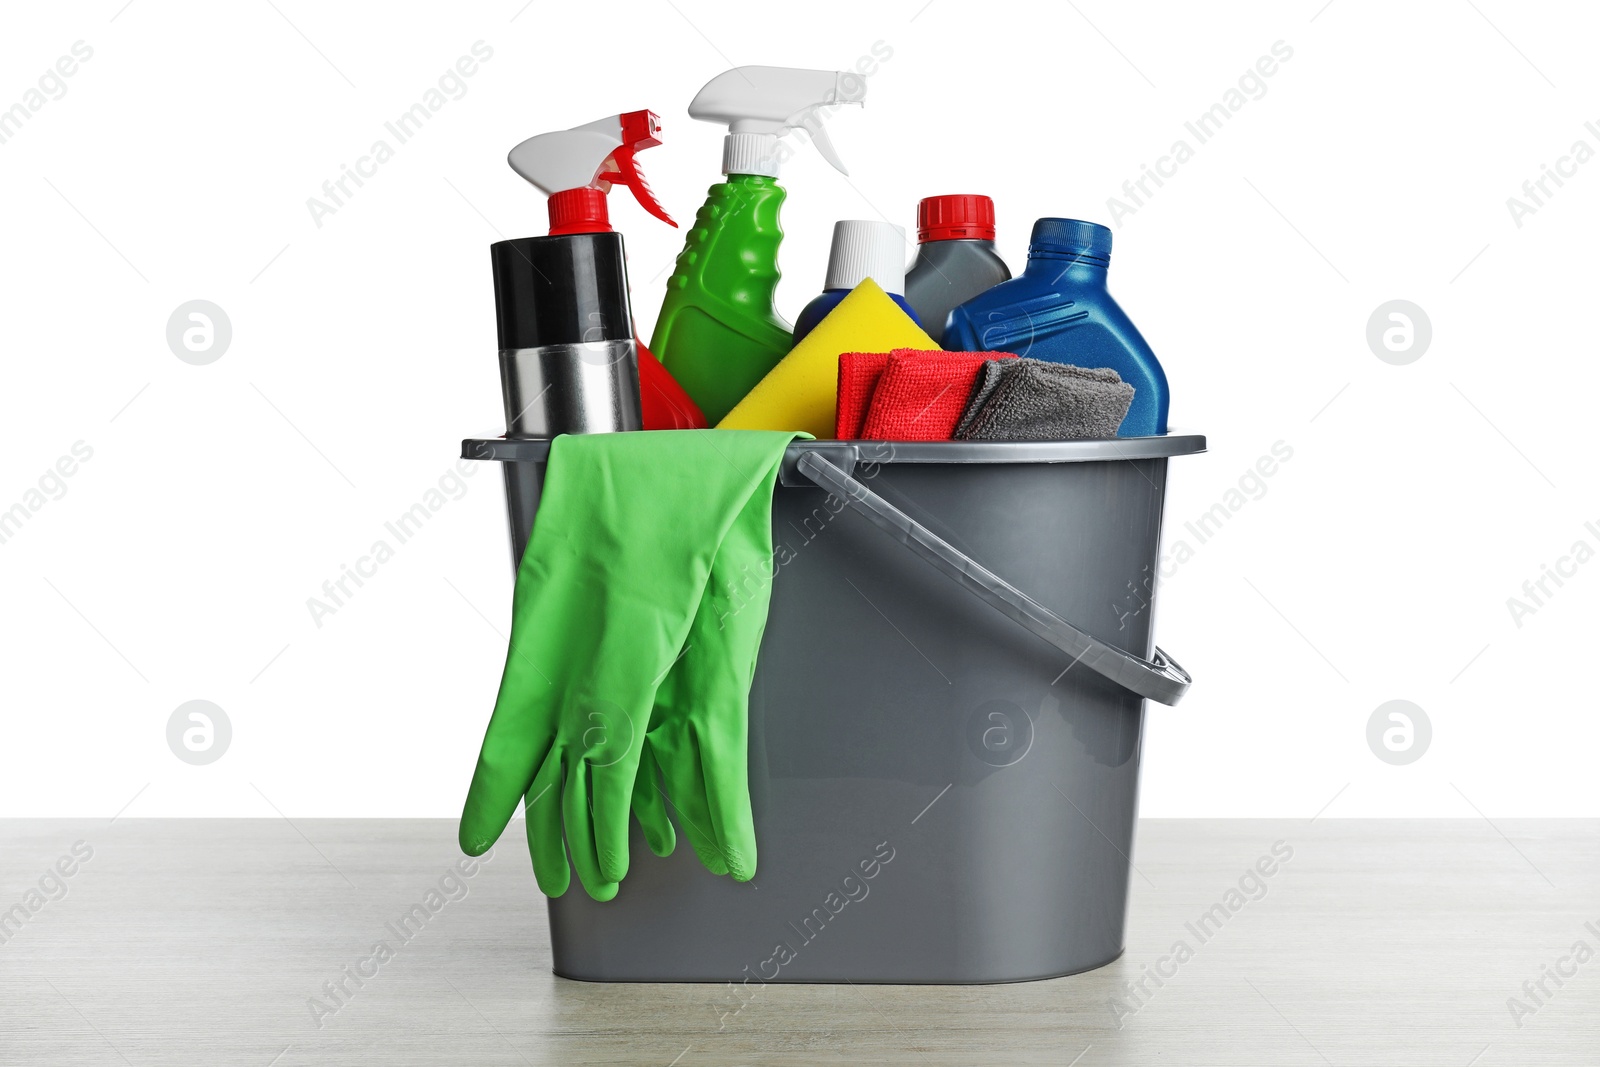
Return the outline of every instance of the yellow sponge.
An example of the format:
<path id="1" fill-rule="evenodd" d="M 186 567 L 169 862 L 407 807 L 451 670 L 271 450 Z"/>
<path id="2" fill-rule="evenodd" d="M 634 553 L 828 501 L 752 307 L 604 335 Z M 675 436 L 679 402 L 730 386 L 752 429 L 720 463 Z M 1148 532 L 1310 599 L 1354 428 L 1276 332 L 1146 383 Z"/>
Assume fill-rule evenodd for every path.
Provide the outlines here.
<path id="1" fill-rule="evenodd" d="M 833 438 L 835 430 L 839 356 L 845 352 L 885 352 L 900 348 L 927 350 L 940 348 L 870 277 L 854 289 L 761 380 L 717 425 L 721 429 L 804 431 L 817 438 Z"/>

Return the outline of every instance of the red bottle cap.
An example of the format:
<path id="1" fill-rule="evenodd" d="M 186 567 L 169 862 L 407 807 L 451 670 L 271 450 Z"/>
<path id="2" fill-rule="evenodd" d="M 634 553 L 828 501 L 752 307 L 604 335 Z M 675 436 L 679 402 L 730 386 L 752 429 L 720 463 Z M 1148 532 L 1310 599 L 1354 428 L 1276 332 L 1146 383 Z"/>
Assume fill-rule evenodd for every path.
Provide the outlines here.
<path id="1" fill-rule="evenodd" d="M 957 239 L 995 240 L 995 218 L 993 201 L 988 195 L 954 194 L 923 198 L 918 204 L 918 243 Z"/>
<path id="2" fill-rule="evenodd" d="M 550 196 L 547 202 L 551 236 L 581 233 L 610 232 L 611 228 L 609 221 L 606 194 L 595 188 L 586 187 L 560 191 Z"/>

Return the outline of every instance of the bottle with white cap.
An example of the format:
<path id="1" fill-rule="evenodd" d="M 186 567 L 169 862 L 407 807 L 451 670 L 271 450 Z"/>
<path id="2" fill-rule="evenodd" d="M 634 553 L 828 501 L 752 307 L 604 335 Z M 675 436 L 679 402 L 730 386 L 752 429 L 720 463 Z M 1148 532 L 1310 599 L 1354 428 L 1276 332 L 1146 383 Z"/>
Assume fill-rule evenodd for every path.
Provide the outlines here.
<path id="1" fill-rule="evenodd" d="M 905 285 L 906 234 L 903 228 L 886 222 L 862 220 L 841 220 L 835 223 L 824 291 L 807 304 L 796 320 L 792 339 L 797 344 L 858 285 L 870 278 L 881 288 L 915 321 L 921 322 L 904 295 Z"/>
<path id="2" fill-rule="evenodd" d="M 775 309 L 774 298 L 779 276 L 777 257 L 782 234 L 778 216 L 786 192 L 776 181 L 782 163 L 792 151 L 788 135 L 798 130 L 839 172 L 846 172 L 823 125 L 828 113 L 842 105 L 862 102 L 866 86 L 862 75 L 852 72 L 749 66 L 726 71 L 705 85 L 689 106 L 690 117 L 727 126 L 722 167 L 726 180 L 711 187 L 670 277 L 650 346 L 714 425 L 792 348 L 791 327 Z"/>

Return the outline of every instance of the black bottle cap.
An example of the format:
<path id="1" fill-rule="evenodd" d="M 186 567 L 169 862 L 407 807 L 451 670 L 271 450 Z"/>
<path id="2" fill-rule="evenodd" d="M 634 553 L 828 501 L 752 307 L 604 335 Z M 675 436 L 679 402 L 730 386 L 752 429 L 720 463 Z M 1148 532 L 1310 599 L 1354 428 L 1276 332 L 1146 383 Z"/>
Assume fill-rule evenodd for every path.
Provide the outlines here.
<path id="1" fill-rule="evenodd" d="M 500 350 L 633 338 L 633 330 L 622 237 L 614 231 L 512 239 L 492 244 L 491 249 Z"/>

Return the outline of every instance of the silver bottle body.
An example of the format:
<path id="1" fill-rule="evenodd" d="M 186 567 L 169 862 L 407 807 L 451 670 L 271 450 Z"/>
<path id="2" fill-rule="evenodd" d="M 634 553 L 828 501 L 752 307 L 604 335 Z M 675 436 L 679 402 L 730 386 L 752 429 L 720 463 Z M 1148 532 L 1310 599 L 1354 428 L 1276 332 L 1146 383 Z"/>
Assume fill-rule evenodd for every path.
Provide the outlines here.
<path id="1" fill-rule="evenodd" d="M 640 395 L 637 342 L 631 338 L 504 350 L 499 353 L 507 436 L 517 438 L 543 438 L 557 435 L 641 430 L 643 425 Z"/>

